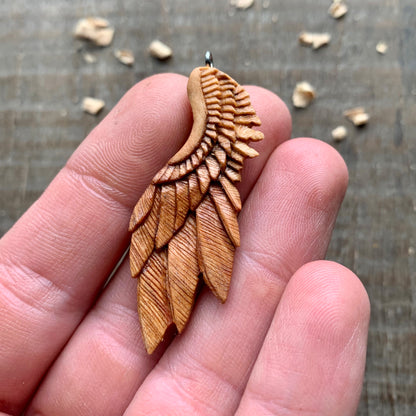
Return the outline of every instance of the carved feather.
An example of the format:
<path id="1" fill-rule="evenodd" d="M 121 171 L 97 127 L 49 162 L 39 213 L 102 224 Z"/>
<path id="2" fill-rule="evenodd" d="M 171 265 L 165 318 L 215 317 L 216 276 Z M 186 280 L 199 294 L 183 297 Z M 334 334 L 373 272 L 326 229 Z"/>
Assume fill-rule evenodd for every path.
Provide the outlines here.
<path id="1" fill-rule="evenodd" d="M 168 277 L 167 281 L 168 289 L 168 293 L 173 321 L 177 328 L 179 333 L 182 332 L 189 318 L 192 309 L 199 280 L 200 269 L 198 263 L 197 240 L 196 224 L 194 217 L 190 215 L 181 230 L 173 237 L 168 246 Z"/>
<path id="2" fill-rule="evenodd" d="M 147 351 L 152 352 L 162 340 L 168 326 L 172 323 L 172 319 L 166 284 L 167 262 L 166 250 L 159 252 L 155 251 L 151 256 L 139 279 L 137 296 L 138 300 L 138 311 L 141 323 L 143 337 Z"/>
<path id="3" fill-rule="evenodd" d="M 207 196 L 197 209 L 196 214 L 197 232 L 199 247 L 199 263 L 203 276 L 205 282 L 219 300 L 224 303 L 226 300 L 231 279 L 234 254 L 235 248 L 227 234 L 212 202 Z"/>
<path id="4" fill-rule="evenodd" d="M 193 70 L 188 81 L 188 95 L 192 109 L 194 122 L 190 136 L 183 146 L 156 175 L 134 208 L 129 225 L 132 236 L 130 251 L 130 264 L 132 277 L 138 278 L 138 309 L 144 341 L 148 353 L 152 353 L 162 340 L 169 325 L 175 325 L 179 333 L 183 331 L 191 314 L 199 283 L 203 280 L 221 302 L 225 302 L 230 285 L 235 248 L 240 244 L 237 216 L 241 208 L 241 199 L 235 183 L 241 181 L 241 170 L 244 159 L 259 154 L 247 144 L 250 140 L 257 141 L 263 139 L 263 134 L 251 127 L 261 125 L 246 91 L 226 74 L 215 68 L 201 67 Z"/>

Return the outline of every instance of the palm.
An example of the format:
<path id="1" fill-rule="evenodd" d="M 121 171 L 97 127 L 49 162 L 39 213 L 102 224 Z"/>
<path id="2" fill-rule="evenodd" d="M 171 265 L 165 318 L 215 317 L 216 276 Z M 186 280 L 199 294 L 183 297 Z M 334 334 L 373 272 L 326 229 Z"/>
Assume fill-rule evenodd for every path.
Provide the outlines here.
<path id="1" fill-rule="evenodd" d="M 254 106 L 263 122 L 264 141 L 255 146 L 261 155 L 246 164 L 240 191 L 245 204 L 240 216 L 241 247 L 236 252 L 232 284 L 227 304 L 221 305 L 209 292 L 202 292 L 186 330 L 171 343 L 169 338 L 150 356 L 146 353 L 141 339 L 136 310 L 136 282 L 129 277 L 128 265 L 125 260 L 107 287 L 99 291 L 128 244 L 127 226 L 132 207 L 155 173 L 180 146 L 190 129 L 191 117 L 185 94 L 186 78 L 169 75 L 162 75 L 145 80 L 128 93 L 79 148 L 45 193 L 0 242 L 0 263 L 2 288 L 0 326 L 2 337 L 0 348 L 0 410 L 16 415 L 28 404 L 27 414 L 91 415 L 146 414 L 175 415 L 354 414 L 362 382 L 369 309 L 367 296 L 357 277 L 337 264 L 315 260 L 324 258 L 338 208 L 345 192 L 347 177 L 345 166 L 336 152 L 322 142 L 309 139 L 297 139 L 281 144 L 290 136 L 290 118 L 282 102 L 269 92 L 256 88 L 248 88 Z"/>

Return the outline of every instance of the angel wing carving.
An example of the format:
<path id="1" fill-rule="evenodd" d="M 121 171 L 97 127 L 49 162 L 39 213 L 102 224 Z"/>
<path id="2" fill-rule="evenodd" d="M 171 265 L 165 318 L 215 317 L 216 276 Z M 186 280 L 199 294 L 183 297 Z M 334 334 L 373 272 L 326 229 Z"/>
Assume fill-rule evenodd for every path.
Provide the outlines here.
<path id="1" fill-rule="evenodd" d="M 243 162 L 246 157 L 254 157 L 259 154 L 247 144 L 251 141 L 263 140 L 263 133 L 252 128 L 261 124 L 251 104 L 248 93 L 228 75 L 213 67 L 198 67 L 193 70 L 188 81 L 188 94 L 193 113 L 194 123 L 190 136 L 183 146 L 156 175 L 134 208 L 128 229 L 132 234 L 130 250 L 130 264 L 132 277 L 138 278 L 138 310 L 145 346 L 150 355 L 162 340 L 168 327 L 173 324 L 181 334 L 190 317 L 200 277 L 222 303 L 226 301 L 231 278 L 235 248 L 240 244 L 237 216 L 242 204 L 235 183 L 240 181 Z"/>

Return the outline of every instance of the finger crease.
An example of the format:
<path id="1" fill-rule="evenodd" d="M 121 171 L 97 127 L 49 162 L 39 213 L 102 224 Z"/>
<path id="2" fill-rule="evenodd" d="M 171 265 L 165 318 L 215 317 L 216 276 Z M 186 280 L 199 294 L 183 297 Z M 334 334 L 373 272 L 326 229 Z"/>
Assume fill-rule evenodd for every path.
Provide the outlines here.
<path id="1" fill-rule="evenodd" d="M 276 397 L 271 398 L 269 397 L 264 397 L 264 392 L 258 392 L 251 390 L 245 394 L 245 398 L 243 404 L 252 401 L 265 410 L 260 414 L 281 415 L 285 415 L 289 416 L 292 415 L 313 416 L 317 416 L 322 413 L 318 411 L 313 409 L 308 409 L 303 406 L 299 403 L 292 403 L 289 399 L 289 402 L 282 398 Z"/>
<path id="2" fill-rule="evenodd" d="M 170 364 L 170 358 L 164 370 L 169 373 L 168 378 L 174 382 L 174 387 L 180 396 L 187 398 L 188 402 L 192 401 L 191 407 L 198 410 L 199 415 L 201 404 L 206 409 L 212 410 L 219 415 L 223 413 L 223 409 L 219 409 L 216 405 L 217 400 L 212 400 L 213 395 L 226 395 L 229 397 L 240 397 L 242 393 L 244 386 L 238 385 L 227 379 L 217 371 L 201 362 L 197 362 L 192 356 L 187 355 L 186 359 L 181 359 L 181 365 L 182 371 L 177 371 L 178 365 L 174 366 Z M 189 385 L 201 384 L 203 380 L 203 388 L 205 391 L 203 395 L 200 394 L 200 388 L 189 388 Z M 207 384 L 207 373 L 212 380 Z M 210 384 L 211 388 L 208 387 Z"/>
<path id="3" fill-rule="evenodd" d="M 79 171 L 71 165 L 67 165 L 63 168 L 68 174 L 70 178 L 78 184 L 82 184 L 87 191 L 94 197 L 99 199 L 107 204 L 115 203 L 130 213 L 132 209 L 131 196 L 127 194 L 110 183 L 91 174 L 87 174 Z"/>
<path id="4" fill-rule="evenodd" d="M 57 314 L 59 312 L 67 312 L 79 309 L 79 303 L 75 297 L 68 288 L 59 286 L 52 280 L 25 265 L 9 262 L 9 264 L 2 262 L 0 265 L 1 274 L 3 278 L 0 281 L 1 286 L 16 299 L 31 308 L 35 308 L 40 311 Z M 66 306 L 66 310 L 62 308 L 62 304 Z M 2 291 L 2 297 L 6 293 Z"/>
<path id="5" fill-rule="evenodd" d="M 284 262 L 282 258 L 279 258 L 276 253 L 270 254 L 252 250 L 242 249 L 239 254 L 250 264 L 254 263 L 254 268 L 256 268 L 264 271 L 263 277 L 270 281 L 274 284 L 278 283 L 283 287 L 285 287 L 289 279 L 293 274 L 295 270 Z M 251 264 L 250 266 L 251 270 L 253 267 Z"/>
<path id="6" fill-rule="evenodd" d="M 106 307 L 98 306 L 91 310 L 91 317 L 94 318 L 97 323 L 98 329 L 103 335 L 113 341 L 113 345 L 115 344 L 134 356 L 138 356 L 141 350 L 137 348 L 136 343 L 131 343 L 132 335 L 131 331 L 126 331 L 127 327 L 137 328 L 137 312 L 134 310 L 120 303 L 110 303 Z M 114 348 L 115 354 L 120 355 L 120 352 L 118 348 Z M 127 325 L 129 321 L 133 324 L 131 326 Z"/>

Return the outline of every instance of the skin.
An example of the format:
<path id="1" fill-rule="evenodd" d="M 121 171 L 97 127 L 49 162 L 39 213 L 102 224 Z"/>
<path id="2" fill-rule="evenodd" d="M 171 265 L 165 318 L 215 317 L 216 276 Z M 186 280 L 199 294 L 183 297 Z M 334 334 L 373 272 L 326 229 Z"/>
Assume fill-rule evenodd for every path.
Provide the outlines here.
<path id="1" fill-rule="evenodd" d="M 186 78 L 170 73 L 145 79 L 130 90 L 104 120 L 87 137 L 41 197 L 0 241 L 0 411 L 17 416 L 26 407 L 26 415 L 231 415 L 355 415 L 362 385 L 370 308 L 366 292 L 356 275 L 339 264 L 323 260 L 338 211 L 347 187 L 348 176 L 345 163 L 333 148 L 318 140 L 303 138 L 289 140 L 291 132 L 291 116 L 282 101 L 269 91 L 256 87 L 246 87 L 262 124 L 265 140 L 254 145 L 261 155 L 246 162 L 240 192 L 245 205 L 239 217 L 242 246 L 236 252 L 233 276 L 228 301 L 222 306 L 207 289 L 201 293 L 188 326 L 180 337 L 169 335 L 152 356 L 147 355 L 141 338 L 136 309 L 136 281 L 130 278 L 126 259 L 104 290 L 103 285 L 129 243 L 128 224 L 131 211 L 153 176 L 182 145 L 191 130 L 192 118 L 186 95 Z"/>

